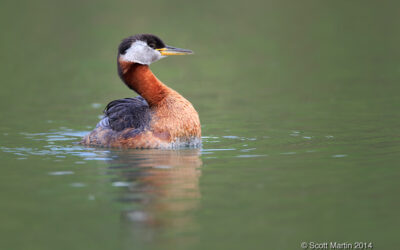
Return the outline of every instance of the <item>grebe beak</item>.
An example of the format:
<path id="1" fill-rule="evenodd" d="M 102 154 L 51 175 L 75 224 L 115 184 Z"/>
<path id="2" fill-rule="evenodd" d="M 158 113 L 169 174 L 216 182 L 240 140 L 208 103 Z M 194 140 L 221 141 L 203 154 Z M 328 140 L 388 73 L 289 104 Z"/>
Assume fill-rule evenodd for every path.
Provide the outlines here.
<path id="1" fill-rule="evenodd" d="M 177 55 L 186 55 L 193 54 L 193 51 L 185 49 L 177 48 L 170 46 L 166 46 L 165 48 L 155 49 L 158 50 L 161 54 L 162 56 Z"/>

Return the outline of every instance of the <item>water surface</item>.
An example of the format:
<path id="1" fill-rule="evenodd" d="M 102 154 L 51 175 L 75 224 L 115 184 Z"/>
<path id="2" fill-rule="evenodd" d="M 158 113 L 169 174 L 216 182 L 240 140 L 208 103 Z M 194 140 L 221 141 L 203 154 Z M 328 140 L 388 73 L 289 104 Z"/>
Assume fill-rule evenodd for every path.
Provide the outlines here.
<path id="1" fill-rule="evenodd" d="M 0 103 L 1 107 L 0 138 L 1 179 L 0 184 L 0 249 L 7 249 L 261 249 L 300 249 L 300 242 L 353 242 L 358 241 L 373 242 L 375 249 L 393 249 L 398 245 L 399 205 L 399 140 L 400 70 L 398 45 L 400 41 L 398 6 L 374 1 L 292 2 L 252 1 L 248 2 L 222 1 L 188 3 L 179 1 L 158 2 L 100 1 L 40 1 L 20 3 L 4 3 L 0 11 L 2 31 L 0 69 Z M 151 66 L 154 73 L 164 82 L 188 98 L 200 113 L 204 143 L 201 149 L 171 150 L 126 150 L 83 147 L 75 143 L 96 124 L 104 106 L 111 100 L 134 96 L 119 80 L 116 71 L 116 48 L 122 37 L 141 32 L 158 34 L 167 44 L 194 50 L 196 55 L 163 59 Z"/>

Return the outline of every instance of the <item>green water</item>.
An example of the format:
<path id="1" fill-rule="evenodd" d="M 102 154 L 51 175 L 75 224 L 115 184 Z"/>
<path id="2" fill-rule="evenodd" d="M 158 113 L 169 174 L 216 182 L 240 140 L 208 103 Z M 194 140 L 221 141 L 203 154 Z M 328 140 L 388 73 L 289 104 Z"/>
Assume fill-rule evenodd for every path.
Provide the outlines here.
<path id="1" fill-rule="evenodd" d="M 400 104 L 399 4 L 382 1 L 199 1 L 195 2 L 177 1 L 40 1 L 2 2 L 0 10 L 1 37 L 0 42 L 0 115 L 0 250 L 172 249 L 300 249 L 300 242 L 372 242 L 375 249 L 398 249 L 399 208 Z M 136 33 L 155 33 L 170 45 L 195 50 L 194 56 L 166 58 L 152 65 L 152 70 L 160 79 L 190 100 L 199 112 L 204 136 L 202 149 L 173 151 L 151 150 L 116 150 L 82 147 L 73 143 L 97 124 L 103 108 L 109 101 L 135 95 L 120 82 L 116 72 L 116 49 L 121 39 Z"/>

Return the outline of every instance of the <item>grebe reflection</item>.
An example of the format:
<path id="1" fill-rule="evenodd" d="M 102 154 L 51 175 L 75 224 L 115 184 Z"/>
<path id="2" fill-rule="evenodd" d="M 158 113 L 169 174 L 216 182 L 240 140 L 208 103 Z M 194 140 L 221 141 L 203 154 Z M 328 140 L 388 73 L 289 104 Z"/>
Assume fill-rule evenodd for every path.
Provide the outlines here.
<path id="1" fill-rule="evenodd" d="M 155 149 L 153 150 L 142 150 L 112 151 L 112 155 L 109 168 L 116 177 L 113 178 L 113 183 L 122 184 L 126 185 L 121 194 L 118 195 L 121 202 L 128 205 L 129 208 L 122 211 L 121 216 L 124 225 L 128 228 L 127 232 L 130 232 L 132 236 L 143 238 L 154 237 L 154 230 L 166 229 L 171 230 L 190 227 L 191 228 L 196 226 L 191 213 L 198 207 L 201 195 L 199 189 L 199 179 L 201 175 L 201 168 L 200 149 L 172 150 L 163 150 Z"/>

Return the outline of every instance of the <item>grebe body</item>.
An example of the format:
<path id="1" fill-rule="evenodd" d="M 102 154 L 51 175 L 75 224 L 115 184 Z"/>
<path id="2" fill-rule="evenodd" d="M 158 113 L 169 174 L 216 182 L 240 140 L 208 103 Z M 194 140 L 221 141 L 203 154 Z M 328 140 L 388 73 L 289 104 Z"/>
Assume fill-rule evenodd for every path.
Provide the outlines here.
<path id="1" fill-rule="evenodd" d="M 120 45 L 117 60 L 118 72 L 124 83 L 131 89 L 138 93 L 139 97 L 121 99 L 110 102 L 104 110 L 104 116 L 93 131 L 84 137 L 81 143 L 87 145 L 110 147 L 135 148 L 165 148 L 196 147 L 201 144 L 201 128 L 198 114 L 190 102 L 177 92 L 163 84 L 150 70 L 149 64 L 169 55 L 176 55 L 191 54 L 191 50 L 180 49 L 167 46 L 156 36 L 148 34 L 140 34 L 124 39 Z"/>

